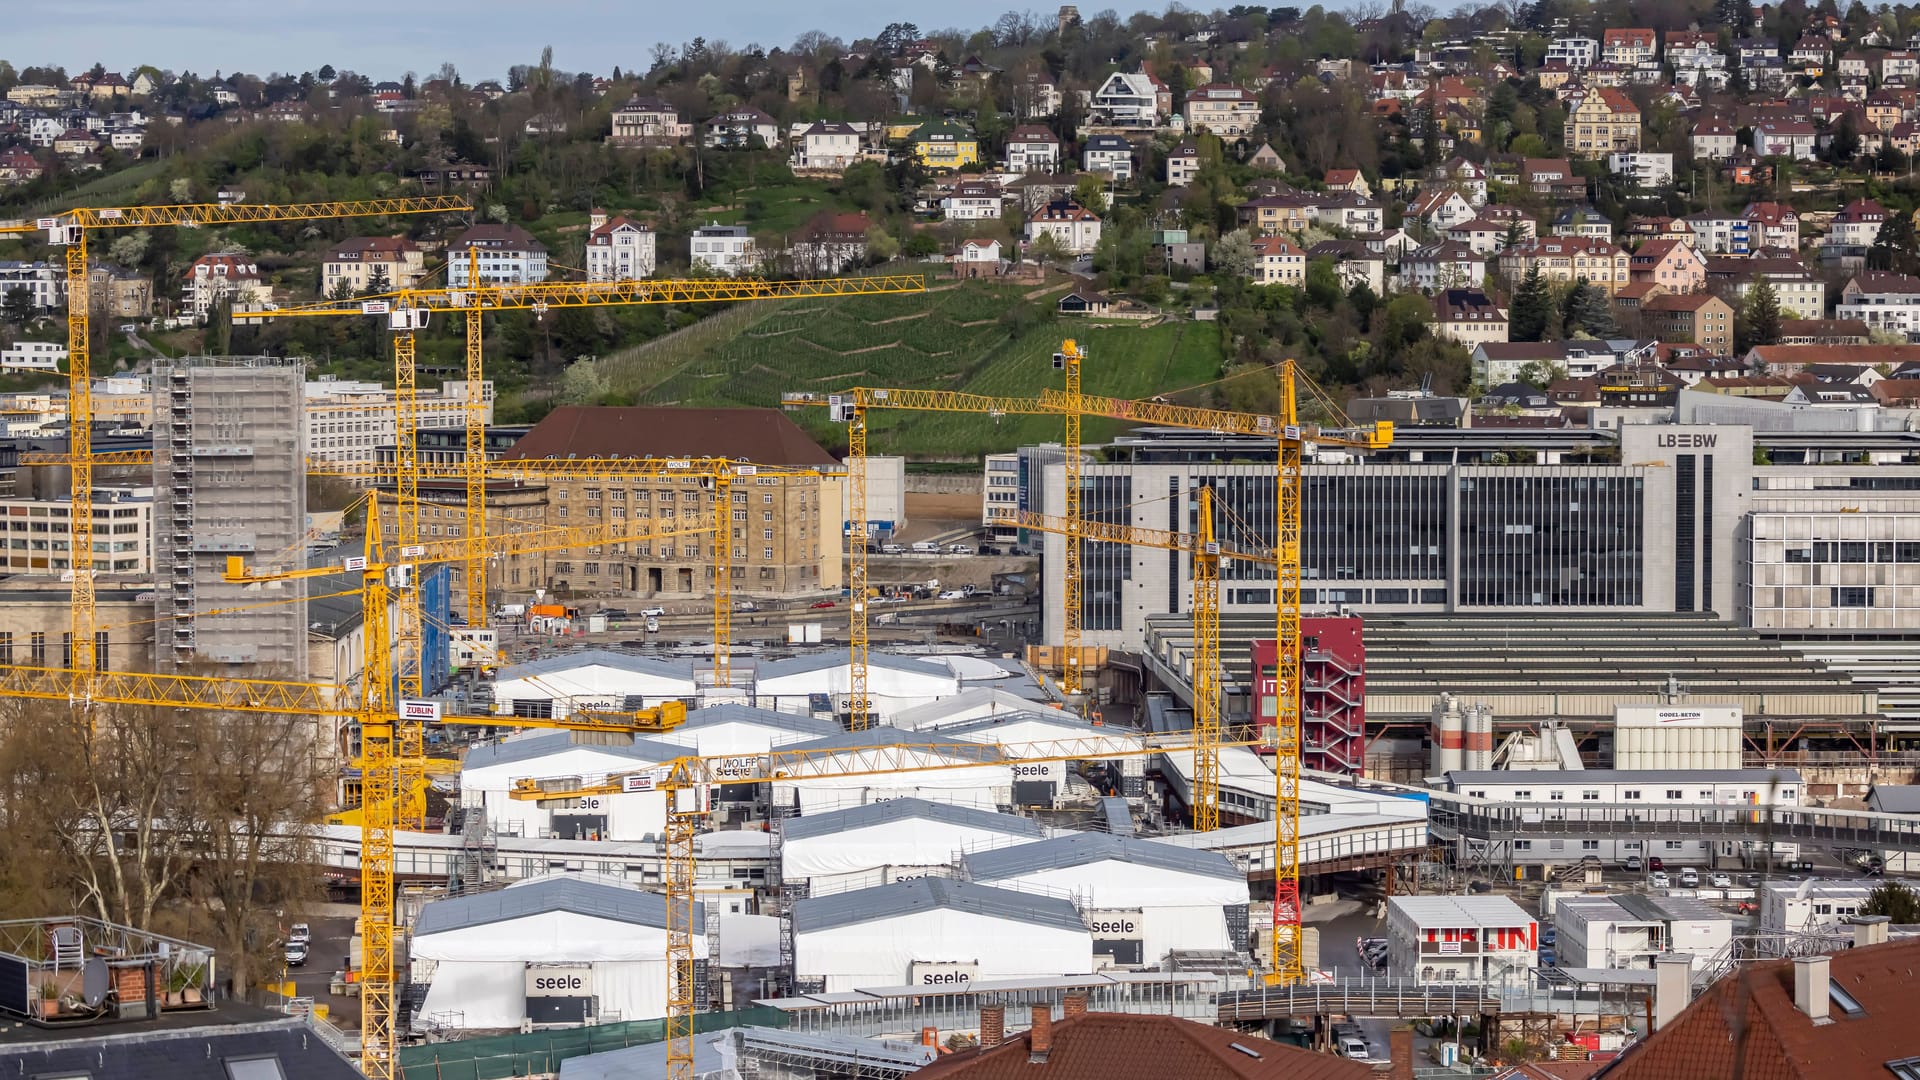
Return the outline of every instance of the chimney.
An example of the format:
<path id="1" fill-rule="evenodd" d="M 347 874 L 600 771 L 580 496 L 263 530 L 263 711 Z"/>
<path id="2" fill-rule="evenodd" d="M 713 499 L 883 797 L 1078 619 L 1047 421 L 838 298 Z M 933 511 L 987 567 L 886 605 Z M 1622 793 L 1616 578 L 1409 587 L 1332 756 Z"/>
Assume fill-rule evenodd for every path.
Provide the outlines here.
<path id="1" fill-rule="evenodd" d="M 1070 1018 L 1087 1015 L 1088 1007 L 1087 995 L 1082 992 L 1074 992 L 1064 995 L 1063 1006 L 1064 1018 Z"/>
<path id="2" fill-rule="evenodd" d="M 1004 1041 L 1005 1019 L 1005 1005 L 987 1005 L 980 1008 L 980 1046 L 983 1050 L 997 1047 Z"/>
<path id="3" fill-rule="evenodd" d="M 1691 990 L 1691 959 L 1688 955 L 1668 952 L 1656 957 L 1653 1028 L 1657 1032 L 1680 1015 L 1690 1002 Z"/>
<path id="4" fill-rule="evenodd" d="M 1389 1031 L 1389 1070 L 1387 1074 L 1388 1080 L 1412 1080 L 1415 1066 L 1414 1057 L 1413 1031 L 1410 1027 L 1398 1026 Z"/>
<path id="5" fill-rule="evenodd" d="M 1051 1048 L 1052 1034 L 1052 1007 L 1048 1004 L 1034 1004 L 1031 1011 L 1032 1021 L 1029 1037 L 1029 1062 L 1034 1063 L 1041 1063 L 1046 1061 Z"/>
<path id="6" fill-rule="evenodd" d="M 1819 955 L 1794 958 L 1794 1005 L 1817 1025 L 1830 1021 L 1830 994 L 1829 956 Z"/>
<path id="7" fill-rule="evenodd" d="M 1851 918 L 1853 929 L 1853 947 L 1858 948 L 1887 943 L 1890 917 L 1883 915 L 1859 915 Z"/>

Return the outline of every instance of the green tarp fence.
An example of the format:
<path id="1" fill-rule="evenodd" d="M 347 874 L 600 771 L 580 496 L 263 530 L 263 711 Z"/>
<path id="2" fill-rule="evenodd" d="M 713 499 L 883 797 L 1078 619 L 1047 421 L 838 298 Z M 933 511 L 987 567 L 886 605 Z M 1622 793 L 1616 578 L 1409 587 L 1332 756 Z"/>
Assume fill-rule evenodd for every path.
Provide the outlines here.
<path id="1" fill-rule="evenodd" d="M 405 1047 L 398 1052 L 402 1074 L 409 1080 L 495 1080 L 557 1073 L 563 1060 L 665 1040 L 665 1018 L 528 1033 L 493 1036 Z M 696 1033 L 741 1026 L 786 1027 L 788 1013 L 767 1006 L 741 1010 L 697 1013 L 693 1019 Z"/>

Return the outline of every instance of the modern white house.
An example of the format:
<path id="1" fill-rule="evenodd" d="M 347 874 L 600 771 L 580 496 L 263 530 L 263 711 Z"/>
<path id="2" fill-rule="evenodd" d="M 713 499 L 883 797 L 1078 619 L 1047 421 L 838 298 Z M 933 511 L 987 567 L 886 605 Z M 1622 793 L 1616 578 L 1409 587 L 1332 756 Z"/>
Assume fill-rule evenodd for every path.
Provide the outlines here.
<path id="1" fill-rule="evenodd" d="M 696 271 L 703 270 L 727 276 L 735 276 L 752 272 L 759 262 L 754 242 L 745 226 L 712 224 L 695 228 L 690 238 L 690 262 Z"/>
<path id="2" fill-rule="evenodd" d="M 1837 319 L 1855 319 L 1866 323 L 1870 330 L 1907 337 L 1920 331 L 1920 278 L 1887 271 L 1864 271 L 1848 281 L 1843 288 L 1835 310 Z"/>
<path id="3" fill-rule="evenodd" d="M 1159 115 L 1159 92 L 1151 75 L 1141 72 L 1131 73 L 1116 72 L 1108 76 L 1091 97 L 1091 113 L 1096 123 L 1117 127 L 1150 128 L 1156 125 Z"/>
<path id="4" fill-rule="evenodd" d="M 1132 178 L 1134 167 L 1134 148 L 1129 141 L 1119 135 L 1092 135 L 1086 140 L 1082 152 L 1082 165 L 1087 171 L 1107 173 L 1112 176 L 1115 182 L 1124 182 Z"/>
<path id="5" fill-rule="evenodd" d="M 931 877 L 796 901 L 792 907 L 792 927 L 795 975 L 801 986 L 835 994 L 863 988 L 905 986 L 962 987 L 975 982 L 1090 974 L 1095 970 L 1092 933 L 1070 900 L 1007 890 L 980 884 Z"/>
<path id="6" fill-rule="evenodd" d="M 1024 125 L 1016 128 L 1009 136 L 1007 143 L 1008 171 L 1024 173 L 1049 173 L 1059 169 L 1062 158 L 1060 141 L 1046 128 L 1035 125 Z"/>
<path id="7" fill-rule="evenodd" d="M 523 1026 L 574 1026 L 611 1020 L 664 1016 L 668 1007 L 667 906 L 665 895 L 598 879 L 552 875 L 517 883 L 498 890 L 436 900 L 424 906 L 407 941 L 411 980 L 429 989 L 413 1020 L 418 1029 L 517 1030 Z M 691 938 L 696 970 L 705 969 L 708 935 L 696 932 Z M 704 905 L 694 904 L 693 925 L 705 926 Z M 703 992 L 706 979 L 694 980 Z"/>
<path id="8" fill-rule="evenodd" d="M 806 128 L 797 138 L 793 158 L 794 167 L 804 169 L 829 170 L 843 169 L 860 159 L 861 141 L 859 133 L 847 123 L 835 121 L 819 121 Z"/>

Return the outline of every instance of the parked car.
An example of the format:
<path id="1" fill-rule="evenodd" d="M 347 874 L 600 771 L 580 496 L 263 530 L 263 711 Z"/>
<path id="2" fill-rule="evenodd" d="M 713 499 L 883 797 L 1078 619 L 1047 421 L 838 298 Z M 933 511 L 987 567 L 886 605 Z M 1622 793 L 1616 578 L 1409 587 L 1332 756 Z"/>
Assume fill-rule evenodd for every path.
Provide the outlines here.
<path id="1" fill-rule="evenodd" d="M 1648 882 L 1651 888 L 1666 888 L 1670 886 L 1670 880 L 1668 874 L 1664 871 L 1657 870 L 1650 873 Z"/>
<path id="2" fill-rule="evenodd" d="M 906 549 L 903 545 L 892 543 L 887 543 L 880 546 L 880 553 L 888 555 L 898 555 L 906 553 Z"/>
<path id="3" fill-rule="evenodd" d="M 1661 871 L 1665 870 L 1663 859 L 1658 856 L 1650 856 L 1647 861 L 1647 868 L 1652 871 Z"/>
<path id="4" fill-rule="evenodd" d="M 949 546 L 947 550 L 949 554 L 960 555 L 970 555 L 974 553 L 974 548 L 970 545 L 962 543 L 956 543 Z"/>
<path id="5" fill-rule="evenodd" d="M 603 608 L 597 613 L 610 620 L 624 620 L 630 618 L 630 614 L 626 609 L 620 608 Z"/>
<path id="6" fill-rule="evenodd" d="M 912 546 L 912 552 L 918 554 L 939 554 L 941 549 L 939 544 L 931 541 L 923 541 L 921 542 L 915 542 Z"/>
<path id="7" fill-rule="evenodd" d="M 1700 879 L 1697 872 L 1692 868 L 1683 868 L 1679 874 L 1679 883 L 1682 888 L 1698 888 Z"/>
<path id="8" fill-rule="evenodd" d="M 1635 854 L 1627 857 L 1623 864 L 1625 871 L 1636 873 L 1643 871 L 1643 861 L 1640 855 Z"/>
<path id="9" fill-rule="evenodd" d="M 1552 967 L 1556 965 L 1556 954 L 1554 950 L 1546 948 L 1541 948 L 1538 953 L 1538 960 L 1537 962 L 1539 967 Z"/>
<path id="10" fill-rule="evenodd" d="M 1716 872 L 1710 875 L 1709 882 L 1712 888 L 1728 888 L 1732 887 L 1732 877 L 1728 874 L 1720 872 Z"/>
<path id="11" fill-rule="evenodd" d="M 832 600 L 819 600 L 810 605 L 810 608 L 815 610 L 824 609 L 830 609 L 836 607 L 836 602 Z"/>
<path id="12" fill-rule="evenodd" d="M 665 608 L 656 606 L 642 609 L 639 614 L 644 617 L 658 617 L 666 615 Z"/>
<path id="13" fill-rule="evenodd" d="M 748 600 L 738 601 L 734 609 L 739 612 L 753 612 L 757 611 L 757 605 L 752 601 Z"/>
<path id="14" fill-rule="evenodd" d="M 305 941 L 289 941 L 284 947 L 284 958 L 287 965 L 291 967 L 305 966 L 309 953 L 309 944 Z"/>

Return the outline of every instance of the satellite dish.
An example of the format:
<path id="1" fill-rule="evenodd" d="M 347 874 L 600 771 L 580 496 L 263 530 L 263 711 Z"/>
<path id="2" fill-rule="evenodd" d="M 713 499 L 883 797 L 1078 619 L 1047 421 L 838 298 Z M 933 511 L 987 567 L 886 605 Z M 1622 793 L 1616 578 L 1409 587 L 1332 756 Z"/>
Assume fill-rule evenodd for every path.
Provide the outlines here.
<path id="1" fill-rule="evenodd" d="M 105 960 L 99 957 L 92 957 L 87 960 L 83 968 L 82 989 L 82 997 L 86 1005 L 91 1008 L 98 1008 L 105 998 L 111 983 L 111 976 Z"/>

